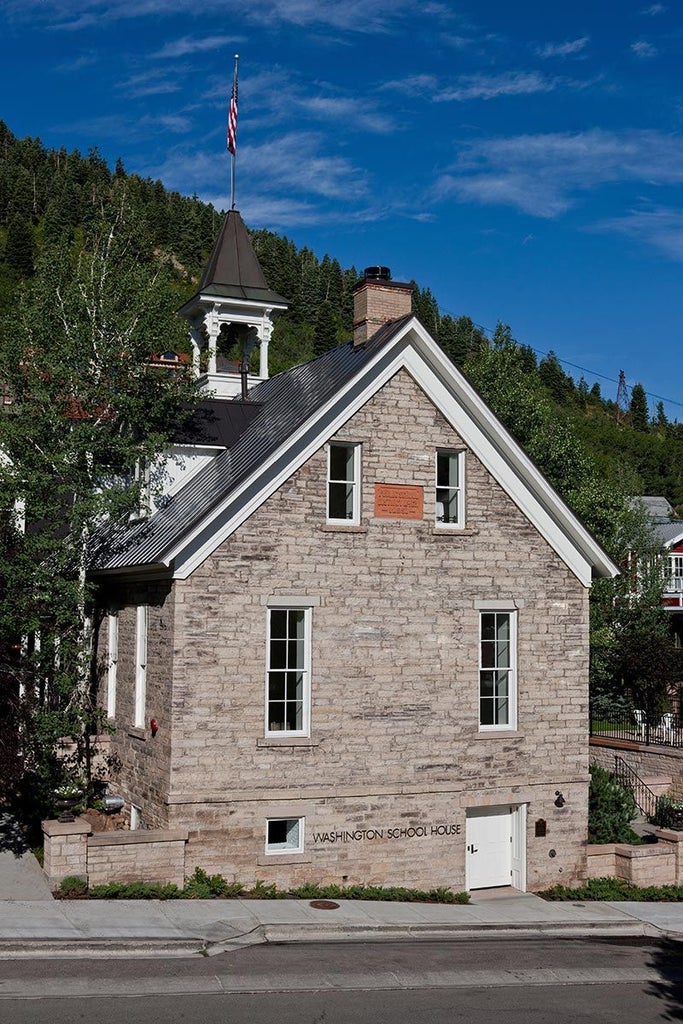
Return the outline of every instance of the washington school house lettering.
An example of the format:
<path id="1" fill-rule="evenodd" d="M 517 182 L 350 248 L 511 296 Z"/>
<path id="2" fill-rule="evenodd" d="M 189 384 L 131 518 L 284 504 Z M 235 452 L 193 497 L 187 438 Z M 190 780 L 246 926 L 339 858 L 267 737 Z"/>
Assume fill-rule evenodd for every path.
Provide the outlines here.
<path id="1" fill-rule="evenodd" d="M 435 824 L 410 827 L 376 828 L 337 831 L 333 832 L 313 832 L 313 845 L 358 842 L 366 840 L 373 840 L 415 838 L 430 836 L 453 836 L 461 834 L 461 824 Z"/>

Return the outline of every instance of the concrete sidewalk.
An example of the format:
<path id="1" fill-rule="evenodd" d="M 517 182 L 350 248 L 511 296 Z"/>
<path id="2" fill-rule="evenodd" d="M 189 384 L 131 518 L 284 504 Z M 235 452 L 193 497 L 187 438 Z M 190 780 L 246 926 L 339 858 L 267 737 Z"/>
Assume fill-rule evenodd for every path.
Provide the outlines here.
<path id="1" fill-rule="evenodd" d="M 339 901 L 336 909 L 316 909 L 310 902 L 297 900 L 79 901 L 0 901 L 0 959 L 39 957 L 102 957 L 211 955 L 253 944 L 268 942 L 365 941 L 412 939 L 471 939 L 505 936 L 656 936 L 683 939 L 683 904 L 611 903 L 549 903 L 532 894 L 512 893 L 508 890 L 476 894 L 468 906 L 355 901 Z"/>

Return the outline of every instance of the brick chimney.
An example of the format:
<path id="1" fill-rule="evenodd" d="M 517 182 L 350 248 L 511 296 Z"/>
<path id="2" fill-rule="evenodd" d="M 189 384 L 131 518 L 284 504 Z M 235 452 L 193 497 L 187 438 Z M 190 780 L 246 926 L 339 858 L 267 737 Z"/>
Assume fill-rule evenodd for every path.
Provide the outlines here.
<path id="1" fill-rule="evenodd" d="M 382 325 L 399 318 L 411 312 L 412 285 L 404 283 L 392 282 L 389 267 L 374 266 L 365 269 L 363 279 L 354 289 L 354 346 L 362 344 L 371 338 Z"/>

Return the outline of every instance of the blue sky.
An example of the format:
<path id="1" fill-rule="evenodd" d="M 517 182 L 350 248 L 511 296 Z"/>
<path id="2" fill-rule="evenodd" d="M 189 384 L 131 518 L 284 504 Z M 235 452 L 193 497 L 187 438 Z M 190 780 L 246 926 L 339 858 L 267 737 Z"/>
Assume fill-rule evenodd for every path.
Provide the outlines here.
<path id="1" fill-rule="evenodd" d="M 234 52 L 241 54 L 236 204 L 250 227 L 266 226 L 347 265 L 389 264 L 395 279 L 431 287 L 443 312 L 468 315 L 488 329 L 504 319 L 519 340 L 616 381 L 619 370 L 667 402 L 668 416 L 683 419 L 680 361 L 683 317 L 680 282 L 683 265 L 683 21 L 679 1 L 575 0 L 570 4 L 492 0 L 128 0 L 0 0 L 2 110 L 0 115 L 17 136 L 38 135 L 47 146 L 99 150 L 111 163 L 120 155 L 127 169 L 226 208 L 229 202 L 229 161 L 225 146 L 225 123 Z M 600 379 L 603 395 L 616 398 L 616 383 Z"/>

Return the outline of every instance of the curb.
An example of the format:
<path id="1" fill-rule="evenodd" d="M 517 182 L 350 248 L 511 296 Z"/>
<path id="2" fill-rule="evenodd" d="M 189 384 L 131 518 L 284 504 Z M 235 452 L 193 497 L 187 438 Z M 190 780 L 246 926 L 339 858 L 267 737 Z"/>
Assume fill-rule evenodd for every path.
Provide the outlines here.
<path id="1" fill-rule="evenodd" d="M 134 939 L 111 938 L 0 940 L 0 960 L 53 958 L 62 959 L 144 958 L 213 956 L 257 944 L 307 944 L 319 942 L 343 943 L 397 941 L 472 941 L 502 938 L 576 938 L 589 936 L 638 937 L 650 936 L 680 938 L 680 933 L 669 933 L 639 920 L 579 924 L 538 922 L 503 925 L 499 924 L 415 925 L 401 927 L 386 925 L 262 925 L 248 932 L 225 939 L 208 940 L 201 937 L 169 939 L 139 937 Z"/>

